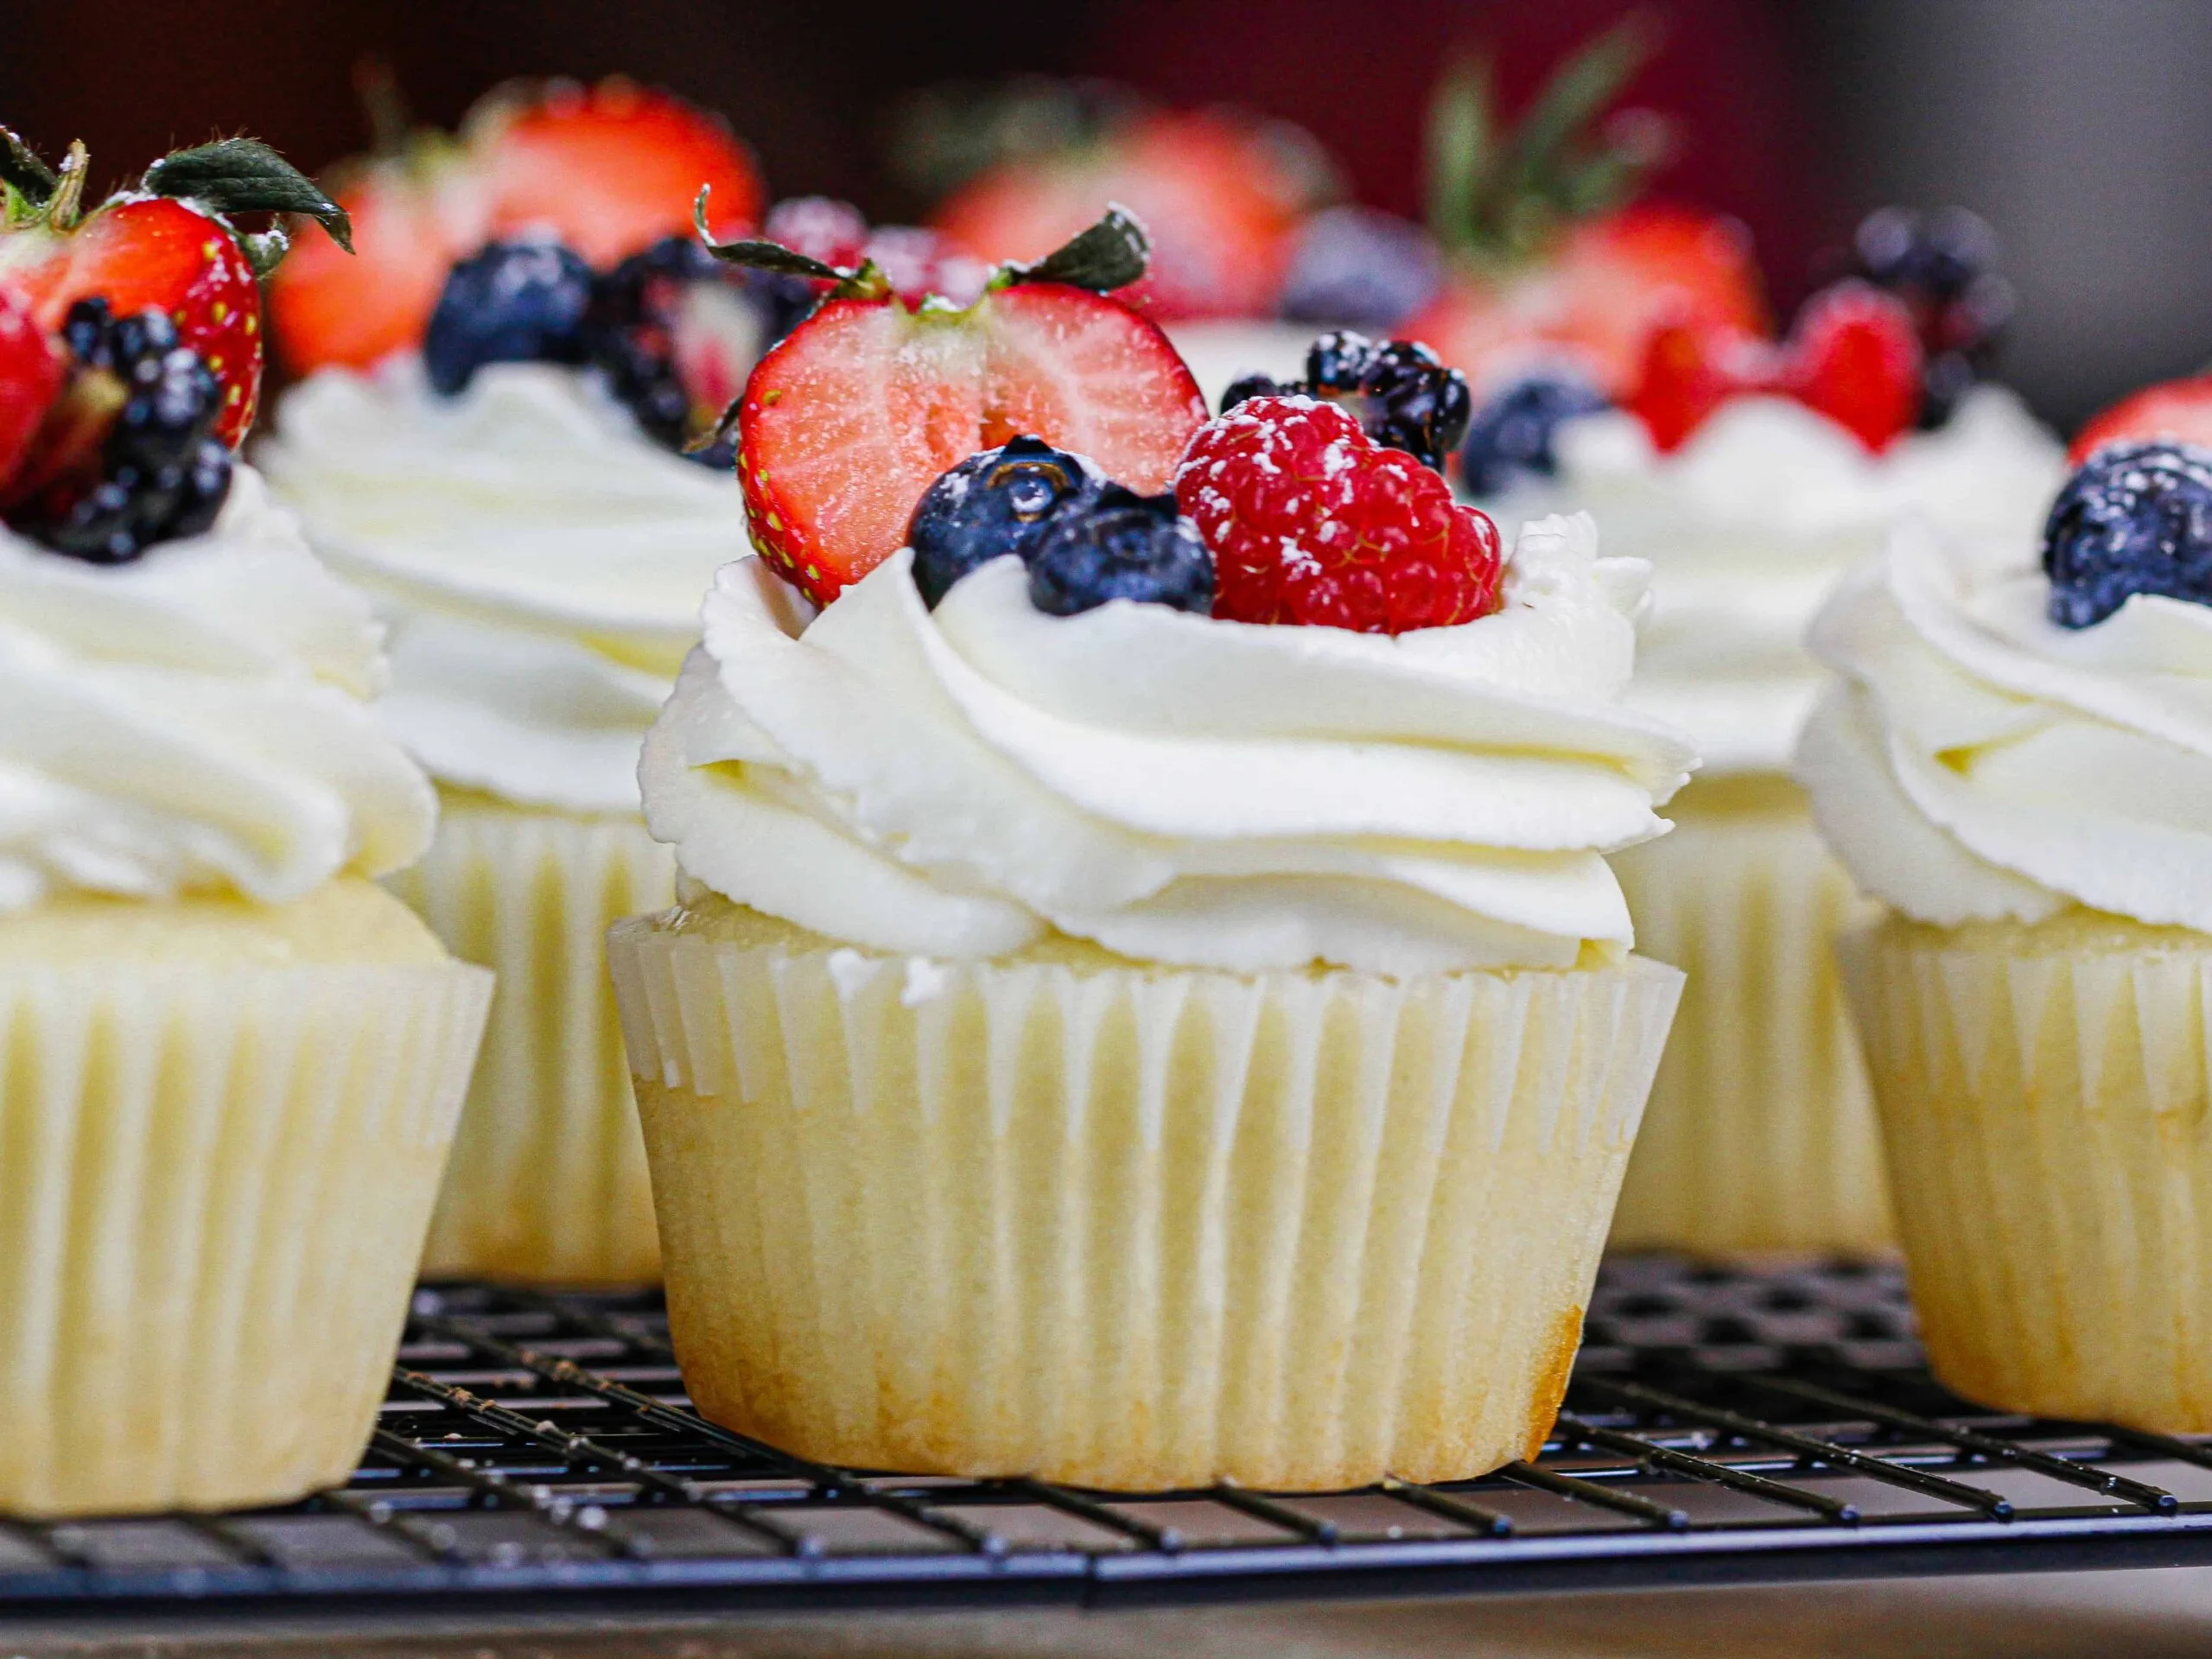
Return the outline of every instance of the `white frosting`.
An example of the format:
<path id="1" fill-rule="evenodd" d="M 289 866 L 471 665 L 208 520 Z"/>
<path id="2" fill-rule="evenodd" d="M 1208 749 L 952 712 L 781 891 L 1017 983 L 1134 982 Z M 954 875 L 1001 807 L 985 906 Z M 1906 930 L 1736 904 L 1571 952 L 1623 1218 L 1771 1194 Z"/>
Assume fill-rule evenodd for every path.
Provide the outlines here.
<path id="1" fill-rule="evenodd" d="M 641 773 L 649 823 L 690 875 L 734 899 L 857 945 L 931 957 L 1001 954 L 1058 931 L 1140 959 L 1247 970 L 1328 963 L 1395 976 L 1471 967 L 1571 964 L 1586 941 L 1623 950 L 1633 941 L 1628 911 L 1603 855 L 1664 831 L 1655 812 L 1695 763 L 1686 738 L 1614 703 L 1631 670 L 1646 566 L 1595 556 L 1595 528 L 1580 517 L 1528 526 L 1510 569 L 1502 610 L 1464 626 L 1383 638 L 1321 627 L 1248 626 L 1122 601 L 1069 619 L 1035 611 L 1019 562 L 1001 559 L 966 577 L 931 613 L 915 592 L 904 550 L 809 621 L 802 602 L 756 559 L 722 570 L 704 607 L 704 637 L 647 743 Z"/>
<path id="2" fill-rule="evenodd" d="M 431 835 L 435 804 L 427 779 L 377 723 L 367 705 L 384 674 L 378 629 L 366 601 L 332 577 L 311 555 L 290 515 L 272 505 L 259 476 L 240 466 L 219 522 L 205 535 L 157 545 L 134 563 L 104 568 L 65 556 L 0 529 L 0 912 L 72 890 L 160 899 L 188 892 L 227 892 L 271 903 L 299 898 L 340 874 L 382 874 L 416 858 Z"/>
<path id="3" fill-rule="evenodd" d="M 1913 918 L 1948 927 L 1974 918 L 2039 920 L 2074 903 L 2155 925 L 2178 925 L 2212 933 L 2212 607 L 2160 596 L 2134 596 L 2105 622 L 2075 632 L 2047 620 L 2048 586 L 2025 540 L 2005 550 L 1943 537 L 1917 524 L 1898 531 L 1885 555 L 1849 576 L 1818 617 L 1812 647 L 1843 677 L 1823 693 L 1799 748 L 1796 768 L 1823 830 L 1860 886 Z"/>
<path id="4" fill-rule="evenodd" d="M 1560 473 L 1500 503 L 1501 521 L 1569 506 L 1590 511 L 1604 528 L 1609 550 L 1653 563 L 1655 610 L 1644 630 L 1630 703 L 1695 734 L 1708 772 L 1780 771 L 1821 683 L 1817 667 L 1802 646 L 1803 630 L 1842 572 L 1878 553 L 1891 527 L 1917 513 L 1956 533 L 2021 545 L 2035 537 L 2063 474 L 2063 449 L 2010 392 L 1987 385 L 1975 390 L 1938 431 L 1906 435 L 1878 457 L 1840 425 L 1788 398 L 1749 397 L 1726 404 L 1672 454 L 1657 454 L 1637 418 L 1617 410 L 1565 423 L 1554 438 Z"/>
<path id="5" fill-rule="evenodd" d="M 452 400 L 429 393 L 416 360 L 401 357 L 367 376 L 337 369 L 319 372 L 283 399 L 277 432 L 257 452 L 277 488 L 301 511 L 318 551 L 378 599 L 391 625 L 392 689 L 381 710 L 388 725 L 435 778 L 525 804 L 587 811 L 635 810 L 638 747 L 697 630 L 698 596 L 718 567 L 749 551 L 735 480 L 653 445 L 588 372 L 545 364 L 490 365 Z"/>
<path id="6" fill-rule="evenodd" d="M 1222 396 L 1230 384 L 1250 374 L 1263 373 L 1282 383 L 1303 378 L 1308 349 L 1325 327 L 1310 323 L 1215 319 L 1169 323 L 1165 329 L 1205 397 L 1209 409 L 1219 410 Z"/>

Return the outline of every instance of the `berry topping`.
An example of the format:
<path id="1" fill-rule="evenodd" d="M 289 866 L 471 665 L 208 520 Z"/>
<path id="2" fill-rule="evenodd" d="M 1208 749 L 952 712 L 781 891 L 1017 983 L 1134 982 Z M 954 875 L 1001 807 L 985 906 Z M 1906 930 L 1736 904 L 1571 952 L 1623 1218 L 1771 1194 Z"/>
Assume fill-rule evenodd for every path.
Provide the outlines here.
<path id="1" fill-rule="evenodd" d="M 2101 623 L 2135 594 L 2153 594 L 2212 605 L 2212 450 L 2185 443 L 2155 441 L 2113 442 L 2093 454 L 2061 490 L 2046 524 L 2043 565 L 2051 582 L 2048 614 L 2058 626 L 2078 629 Z"/>
<path id="2" fill-rule="evenodd" d="M 1922 425 L 1939 425 L 1967 390 L 1986 372 L 2016 303 L 2012 286 L 1994 270 L 1999 252 L 1995 233 L 1978 215 L 1958 207 L 1925 214 L 1895 207 L 1880 209 L 1861 222 L 1853 242 L 1859 270 L 1869 280 L 1901 298 L 1911 313 L 1923 354 Z"/>
<path id="3" fill-rule="evenodd" d="M 907 225 L 871 227 L 858 208 L 841 200 L 818 196 L 788 199 L 772 208 L 762 231 L 763 239 L 782 245 L 842 273 L 855 270 L 865 262 L 873 262 L 894 294 L 912 309 L 932 295 L 964 306 L 981 295 L 990 271 L 935 231 Z M 749 272 L 751 291 L 762 307 L 770 340 L 781 339 L 835 286 L 830 279 L 765 270 Z"/>
<path id="4" fill-rule="evenodd" d="M 2212 374 L 2170 381 L 2139 391 L 2093 417 L 2081 430 L 2069 450 L 2069 462 L 2078 467 L 2098 449 L 2122 439 L 2165 439 L 2212 449 Z"/>
<path id="5" fill-rule="evenodd" d="M 744 277 L 716 260 L 694 237 L 671 236 L 626 258 L 594 283 L 582 335 L 584 353 L 603 375 L 609 391 L 633 414 L 642 431 L 654 442 L 717 468 L 734 465 L 733 448 L 721 442 L 693 452 L 690 448 L 739 393 L 761 342 L 759 320 L 740 296 Z"/>
<path id="6" fill-rule="evenodd" d="M 57 173 L 7 134 L 16 162 L 8 175 L 11 209 L 0 230 L 0 281 L 21 292 L 41 328 L 55 332 L 78 300 L 103 296 L 118 315 L 156 308 L 172 318 L 181 339 L 219 382 L 216 435 L 234 448 L 244 438 L 256 412 L 264 359 L 258 275 L 283 255 L 288 239 L 282 230 L 243 238 L 221 214 L 267 211 L 302 213 L 317 219 L 340 245 L 350 248 L 350 225 L 343 210 L 264 145 L 240 137 L 173 154 L 149 168 L 138 190 L 83 212 L 79 193 L 88 162 L 79 144 Z"/>
<path id="7" fill-rule="evenodd" d="M 232 470 L 232 452 L 215 434 L 223 407 L 221 383 L 181 337 L 169 315 L 156 308 L 114 318 L 105 300 L 90 297 L 71 307 L 61 331 L 74 365 L 70 387 L 50 414 L 38 449 L 0 502 L 10 526 L 58 551 L 98 564 L 133 560 L 156 542 L 199 534 L 213 524 L 228 493 Z"/>
<path id="8" fill-rule="evenodd" d="M 1156 326 L 1089 285 L 1121 287 L 1142 270 L 1141 231 L 1122 215 L 1113 214 L 1034 267 L 1002 269 L 982 297 L 963 310 L 906 308 L 871 264 L 846 274 L 766 242 L 723 245 L 718 257 L 837 283 L 830 297 L 755 366 L 734 410 L 742 483 L 753 543 L 777 569 L 823 604 L 901 545 L 918 500 L 935 479 L 968 456 L 1020 434 L 1090 458 L 1103 472 L 1141 492 L 1166 487 L 1191 431 L 1206 417 L 1204 400 L 1183 361 Z"/>
<path id="9" fill-rule="evenodd" d="M 1369 436 L 1440 470 L 1446 454 L 1458 443 L 1469 419 L 1471 400 L 1465 379 L 1458 371 L 1443 367 L 1433 351 L 1415 340 L 1378 343 L 1351 331 L 1338 331 L 1318 337 L 1308 350 L 1306 379 L 1283 385 L 1263 375 L 1250 375 L 1230 384 L 1223 398 L 1224 413 L 1253 397 L 1309 396 L 1337 404 L 1353 414 Z"/>
<path id="10" fill-rule="evenodd" d="M 1193 436 L 1176 478 L 1176 494 L 1217 557 L 1215 615 L 1244 622 L 1307 624 L 1390 633 L 1463 623 L 1496 610 L 1499 601 L 1502 561 L 1497 529 L 1486 514 L 1453 503 L 1441 475 L 1400 451 L 1376 446 L 1344 410 L 1312 398 L 1256 397 L 1207 423 Z"/>
<path id="11" fill-rule="evenodd" d="M 270 316 L 289 368 L 299 374 L 332 365 L 362 367 L 421 342 L 453 264 L 495 239 L 555 239 L 603 270 L 669 236 L 687 234 L 701 184 L 710 186 L 718 220 L 733 232 L 753 222 L 764 198 L 747 151 L 715 118 L 666 94 L 615 79 L 589 90 L 569 83 L 502 87 L 467 117 L 461 137 L 406 128 L 404 112 L 388 111 L 377 156 L 345 165 L 334 176 L 334 195 L 362 226 L 362 258 L 350 264 L 316 247 L 302 248 L 270 284 Z"/>
<path id="12" fill-rule="evenodd" d="M 965 575 L 997 557 L 1013 554 L 1027 561 L 1051 520 L 1069 506 L 1096 493 L 1103 482 L 1085 461 L 1024 435 L 968 457 L 939 477 L 923 494 L 906 528 L 906 538 L 913 551 L 912 577 L 926 605 L 932 607 Z"/>
<path id="13" fill-rule="evenodd" d="M 1434 241 L 1420 225 L 1361 206 L 1327 208 L 1308 218 L 1297 232 L 1278 309 L 1282 317 L 1294 321 L 1390 329 L 1430 302 L 1444 278 L 1441 256 Z"/>
<path id="14" fill-rule="evenodd" d="M 61 387 L 66 364 L 31 315 L 28 302 L 8 289 L 0 288 L 0 489 L 3 489 L 26 456 Z"/>
<path id="15" fill-rule="evenodd" d="M 1113 483 L 1100 490 L 1070 502 L 1047 518 L 1028 557 L 1030 599 L 1035 608 L 1053 615 L 1074 615 L 1116 600 L 1164 605 L 1203 615 L 1211 613 L 1216 598 L 1214 563 L 1195 525 L 1179 512 L 1176 495 L 1169 492 L 1144 497 Z"/>
<path id="16" fill-rule="evenodd" d="M 1878 453 L 1914 424 L 1920 409 L 1921 348 L 1910 311 L 1897 298 L 1863 282 L 1846 281 L 1813 296 L 1800 313 L 1783 356 L 1779 385 L 1801 402 L 1853 431 L 1869 449 Z"/>
<path id="17" fill-rule="evenodd" d="M 1813 295 L 1801 310 L 1790 339 L 1778 346 L 1739 330 L 1682 321 L 1660 326 L 1647 341 L 1641 378 L 1629 403 L 1662 452 L 1677 448 L 1723 404 L 1738 395 L 1763 392 L 1786 395 L 1829 417 L 1878 454 L 1915 423 L 1920 399 L 1920 350 L 1909 313 L 1897 298 L 1853 278 Z"/>
<path id="18" fill-rule="evenodd" d="M 479 368 L 487 364 L 537 361 L 575 363 L 584 359 L 583 325 L 593 292 L 592 270 L 575 252 L 557 244 L 542 241 L 493 242 L 454 266 L 425 333 L 423 358 L 432 389 L 448 397 L 463 391 Z"/>
<path id="19" fill-rule="evenodd" d="M 1559 426 L 1567 420 L 1598 412 L 1610 407 L 1604 395 L 1586 382 L 1568 377 L 1532 376 L 1512 384 L 1487 402 L 1472 417 L 1460 454 L 1460 480 L 1465 491 L 1478 496 L 1495 495 L 1511 486 L 1524 474 L 1555 475 L 1558 465 L 1552 443 Z"/>

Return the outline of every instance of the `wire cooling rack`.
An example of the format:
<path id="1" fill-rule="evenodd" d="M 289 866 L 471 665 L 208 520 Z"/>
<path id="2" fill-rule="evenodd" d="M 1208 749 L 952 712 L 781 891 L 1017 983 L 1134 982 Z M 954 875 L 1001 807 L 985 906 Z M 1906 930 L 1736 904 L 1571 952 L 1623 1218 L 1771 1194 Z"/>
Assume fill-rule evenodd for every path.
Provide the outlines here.
<path id="1" fill-rule="evenodd" d="M 820 1466 L 715 1427 L 689 1411 L 656 1298 L 532 1294 L 469 1286 L 423 1289 L 373 1443 L 352 1484 L 302 1505 L 229 1516 L 0 1524 L 0 1615 L 255 1598 L 290 1607 L 396 1597 L 592 1605 L 847 1605 L 881 1601 L 1135 1600 L 1643 1585 L 2212 1561 L 2212 1442 L 1993 1414 L 1949 1397 L 1925 1373 L 1899 1276 L 1888 1267 L 1827 1266 L 1753 1274 L 1643 1257 L 1607 1265 L 1558 1431 L 1540 1458 L 1471 1482 L 1289 1497 L 1228 1487 L 1132 1498 L 1030 1481 L 904 1478 Z"/>

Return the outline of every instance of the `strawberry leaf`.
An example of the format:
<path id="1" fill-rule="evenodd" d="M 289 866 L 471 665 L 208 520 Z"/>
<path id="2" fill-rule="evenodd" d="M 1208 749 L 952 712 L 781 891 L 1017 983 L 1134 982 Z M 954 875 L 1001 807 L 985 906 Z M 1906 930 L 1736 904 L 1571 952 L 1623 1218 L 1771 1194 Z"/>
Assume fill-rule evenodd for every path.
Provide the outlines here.
<path id="1" fill-rule="evenodd" d="M 42 207 L 53 194 L 60 181 L 54 169 L 47 163 L 14 131 L 0 126 L 0 184 L 30 207 Z"/>
<path id="2" fill-rule="evenodd" d="M 1147 230 L 1134 213 L 1118 204 L 1110 204 L 1101 219 L 1043 259 L 1029 264 L 1010 264 L 1003 268 L 997 288 L 1036 282 L 1058 283 L 1103 294 L 1141 280 L 1148 265 L 1151 244 Z"/>
<path id="3" fill-rule="evenodd" d="M 155 163 L 144 175 L 143 188 L 156 195 L 188 200 L 222 213 L 262 212 L 300 214 L 315 219 L 340 246 L 352 252 L 350 217 L 316 185 L 264 143 L 238 137 L 173 154 Z"/>
<path id="4" fill-rule="evenodd" d="M 775 273 L 840 283 L 854 274 L 770 239 L 746 238 L 725 243 L 715 242 L 706 218 L 709 191 L 703 186 L 695 201 L 695 226 L 706 250 L 719 261 Z"/>

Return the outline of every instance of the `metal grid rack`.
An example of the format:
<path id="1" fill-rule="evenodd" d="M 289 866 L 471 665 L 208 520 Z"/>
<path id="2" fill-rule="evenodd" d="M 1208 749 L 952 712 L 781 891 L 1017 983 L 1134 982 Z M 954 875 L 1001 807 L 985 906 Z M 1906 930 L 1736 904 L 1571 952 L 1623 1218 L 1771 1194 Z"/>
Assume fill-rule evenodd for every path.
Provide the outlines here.
<path id="1" fill-rule="evenodd" d="M 1611 1262 L 1601 1279 L 1564 1414 L 1541 1457 L 1471 1482 L 1294 1497 L 1227 1487 L 1133 1499 L 1029 1481 L 889 1477 L 818 1465 L 719 1429 L 688 1411 L 657 1299 L 600 1295 L 541 1296 L 464 1286 L 423 1290 L 369 1455 L 348 1487 L 291 1508 L 235 1516 L 0 1525 L 0 1615 L 219 1599 L 339 1605 L 357 1599 L 573 1599 L 578 1606 L 816 1605 L 933 1599 L 1092 1601 L 1632 1585 L 2212 1560 L 2212 1442 L 1993 1414 L 1948 1396 L 1924 1371 L 1899 1277 L 1891 1268 L 1826 1265 L 1753 1274 L 1646 1258 Z"/>

